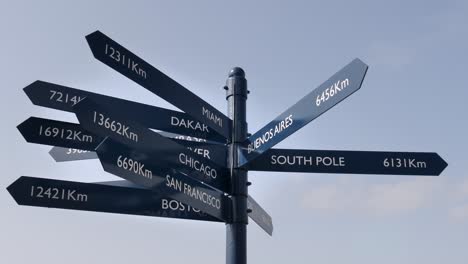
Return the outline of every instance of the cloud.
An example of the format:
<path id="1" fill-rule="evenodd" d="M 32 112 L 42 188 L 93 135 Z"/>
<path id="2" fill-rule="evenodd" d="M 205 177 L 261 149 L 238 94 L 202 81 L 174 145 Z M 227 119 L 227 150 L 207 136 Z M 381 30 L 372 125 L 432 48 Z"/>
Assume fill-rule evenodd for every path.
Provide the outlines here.
<path id="1" fill-rule="evenodd" d="M 376 215 L 391 215 L 400 214 L 423 208 L 431 204 L 438 190 L 437 185 L 437 181 L 431 181 L 431 178 L 418 178 L 409 180 L 401 180 L 395 183 L 376 183 L 368 184 L 364 183 L 352 184 L 340 182 L 332 184 L 319 185 L 304 192 L 302 198 L 302 204 L 306 209 L 327 212 L 343 212 L 351 211 L 371 214 Z"/>
<path id="2" fill-rule="evenodd" d="M 314 189 L 304 195 L 303 199 L 303 203 L 307 208 L 311 209 L 330 210 L 335 210 L 343 208 L 343 199 L 342 194 L 338 191 L 339 187 L 336 185 L 324 185 L 324 186 Z"/>

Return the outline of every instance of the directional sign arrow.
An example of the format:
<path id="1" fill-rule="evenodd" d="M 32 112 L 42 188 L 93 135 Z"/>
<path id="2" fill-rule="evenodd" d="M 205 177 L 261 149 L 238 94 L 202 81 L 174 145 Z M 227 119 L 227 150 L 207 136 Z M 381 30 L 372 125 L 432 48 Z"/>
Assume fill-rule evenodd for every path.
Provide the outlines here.
<path id="1" fill-rule="evenodd" d="M 184 146 L 190 150 L 206 159 L 210 160 L 214 163 L 222 167 L 227 167 L 227 147 L 223 145 L 218 144 L 214 144 L 206 142 L 199 142 L 191 141 L 176 139 L 171 139 L 175 142 L 183 146 Z"/>
<path id="2" fill-rule="evenodd" d="M 193 93 L 163 73 L 140 58 L 104 34 L 98 31 L 86 36 L 88 43 L 95 58 L 152 92 L 213 129 L 226 138 L 230 138 L 230 132 L 231 120 L 222 113 Z"/>
<path id="3" fill-rule="evenodd" d="M 152 188 L 159 185 L 158 179 L 152 176 L 157 175 L 163 176 L 170 171 L 181 171 L 193 178 L 211 185 L 216 188 L 225 187 L 226 183 L 220 179 L 218 180 L 218 176 L 211 170 L 207 169 L 205 174 L 199 173 L 199 171 L 186 169 L 180 165 L 174 166 L 175 164 L 163 154 L 159 155 L 158 153 L 134 149 L 119 143 L 107 137 L 96 149 L 97 154 L 105 170 L 106 171 L 114 174 L 118 173 L 122 174 L 121 167 L 126 165 L 128 159 L 130 163 L 138 162 L 133 169 L 138 171 L 130 171 L 126 179 L 140 185 L 148 188 Z M 133 164 L 127 164 L 130 168 Z"/>
<path id="4" fill-rule="evenodd" d="M 161 207 L 165 210 L 170 210 L 176 213 L 176 215 L 180 214 L 185 215 L 192 212 L 196 214 L 196 215 L 200 215 L 204 217 L 207 217 L 210 221 L 214 221 L 221 222 L 221 221 L 204 213 L 200 210 L 185 204 L 173 199 L 167 198 L 162 198 L 161 201 Z M 148 189 L 136 184 L 126 180 L 120 180 L 116 181 L 96 182 L 96 184 L 125 187 L 125 188 L 142 189 L 148 190 Z M 162 213 L 164 217 L 168 213 Z"/>
<path id="5" fill-rule="evenodd" d="M 249 195 L 247 200 L 247 204 L 249 211 L 248 216 L 255 222 L 271 236 L 273 231 L 273 226 L 272 219 L 266 211 Z M 121 180 L 119 181 L 98 182 L 98 184 L 102 184 L 115 186 L 119 186 L 131 188 L 145 188 L 135 184 L 129 181 L 125 180 Z M 177 204 L 175 200 L 174 201 L 172 206 L 173 210 L 177 210 Z"/>
<path id="6" fill-rule="evenodd" d="M 243 158 L 240 162 L 241 167 L 252 160 L 316 118 L 349 96 L 360 88 L 368 68 L 369 67 L 360 60 L 356 59 L 350 63 L 322 84 L 284 112 L 257 132 L 248 138 L 245 144 L 247 147 L 243 152 Z"/>
<path id="7" fill-rule="evenodd" d="M 222 145 L 205 142 L 197 142 L 178 139 L 169 137 L 174 135 L 161 132 L 160 134 L 170 138 L 174 141 L 186 147 L 195 153 L 203 157 L 211 160 L 222 167 L 226 167 L 227 155 L 227 150 L 226 146 Z M 72 148 L 56 147 L 54 146 L 49 152 L 56 162 L 63 162 L 83 160 L 94 159 L 99 159 L 95 152 L 91 151 Z"/>
<path id="8" fill-rule="evenodd" d="M 120 143 L 135 149 L 144 153 L 151 153 L 162 162 L 166 162 L 171 166 L 175 167 L 177 170 L 190 175 L 222 191 L 227 192 L 228 188 L 228 172 L 227 168 L 219 166 L 210 160 L 194 153 L 170 139 L 164 137 L 155 132 L 150 130 L 131 120 L 126 119 L 97 105 L 90 99 L 85 99 L 74 107 L 75 112 L 81 124 L 85 129 L 102 136 L 107 136 Z"/>
<path id="9" fill-rule="evenodd" d="M 85 183 L 39 178 L 22 176 L 13 183 L 7 189 L 16 202 L 21 205 L 67 209 L 113 213 L 148 216 L 178 218 L 183 219 L 213 221 L 219 222 L 219 220 L 202 212 L 199 210 L 181 203 L 150 190 L 117 186 L 112 186 L 103 184 Z"/>
<path id="10" fill-rule="evenodd" d="M 438 176 L 446 168 L 447 164 L 437 153 L 421 152 L 394 152 L 372 151 L 353 151 L 331 150 L 312 150 L 290 149 L 270 149 L 253 161 L 247 166 L 249 170 L 265 171 L 299 172 L 322 173 L 366 174 L 414 175 Z"/>
<path id="11" fill-rule="evenodd" d="M 271 216 L 250 196 L 248 196 L 247 203 L 248 208 L 250 212 L 249 212 L 248 216 L 255 222 L 266 232 L 271 236 L 272 236 L 273 230 L 273 225 Z"/>
<path id="12" fill-rule="evenodd" d="M 94 150 L 97 145 L 101 142 L 103 138 L 95 135 L 84 130 L 81 126 L 77 124 L 53 120 L 35 117 L 31 117 L 19 125 L 17 127 L 27 142 L 41 144 L 86 150 Z"/>
<path id="13" fill-rule="evenodd" d="M 96 153 L 92 151 L 73 148 L 69 148 L 59 147 L 54 146 L 49 152 L 49 153 L 56 162 L 64 162 L 82 160 L 96 159 L 98 158 Z"/>
<path id="14" fill-rule="evenodd" d="M 173 169 L 169 168 L 165 162 L 146 153 L 133 150 L 112 140 L 107 138 L 99 146 L 96 151 L 105 171 L 144 187 L 151 189 L 174 199 L 197 208 L 210 215 L 224 221 L 227 221 L 229 211 L 228 206 L 230 206 L 229 198 L 222 192 L 216 190 L 208 185 L 189 176 L 184 175 Z"/>
<path id="15" fill-rule="evenodd" d="M 214 141 L 226 142 L 225 138 L 221 136 L 206 125 L 200 122 L 195 120 L 188 115 L 184 113 L 126 100 L 99 94 L 42 81 L 36 81 L 24 88 L 25 92 L 33 104 L 64 111 L 73 112 L 73 106 L 85 98 L 90 98 L 101 104 L 112 108 L 117 113 L 128 116 L 132 119 L 147 127 L 179 134 L 202 138 Z"/>

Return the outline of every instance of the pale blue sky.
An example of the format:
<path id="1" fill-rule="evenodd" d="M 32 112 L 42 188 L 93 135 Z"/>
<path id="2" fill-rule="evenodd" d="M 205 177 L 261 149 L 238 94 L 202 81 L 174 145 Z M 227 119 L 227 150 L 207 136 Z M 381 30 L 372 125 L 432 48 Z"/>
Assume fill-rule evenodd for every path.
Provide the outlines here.
<path id="1" fill-rule="evenodd" d="M 250 172 L 250 194 L 272 215 L 275 229 L 271 238 L 252 222 L 249 226 L 248 243 L 249 263 L 386 263 L 465 264 L 468 258 L 468 175 L 466 167 L 468 143 L 466 70 L 468 65 L 468 1 L 125 1 L 0 1 L 1 104 L 1 155 L 3 175 L 0 180 L 0 248 L 0 263 L 7 263 L 223 263 L 225 258 L 225 228 L 223 224 L 18 206 L 4 188 L 23 175 L 88 182 L 118 179 L 104 172 L 97 160 L 68 163 L 55 163 L 48 153 L 50 147 L 26 143 L 15 127 L 31 115 L 68 121 L 77 121 L 72 114 L 33 106 L 21 89 L 37 79 L 174 109 L 169 104 L 93 58 L 84 36 L 96 30 L 102 31 L 224 112 L 226 108 L 224 85 L 229 70 L 235 66 L 243 66 L 249 83 L 248 118 L 250 133 L 256 131 L 357 56 L 370 66 L 362 89 L 278 145 L 283 148 L 410 151 L 438 152 L 449 164 L 440 177 L 304 174 Z"/>

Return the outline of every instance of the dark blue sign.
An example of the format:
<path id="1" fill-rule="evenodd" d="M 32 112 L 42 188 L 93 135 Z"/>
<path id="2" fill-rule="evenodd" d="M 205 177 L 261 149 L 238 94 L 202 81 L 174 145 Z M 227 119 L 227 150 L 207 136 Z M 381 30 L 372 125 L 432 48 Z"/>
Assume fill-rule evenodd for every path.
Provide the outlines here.
<path id="1" fill-rule="evenodd" d="M 291 149 L 270 149 L 247 165 L 249 170 L 260 171 L 303 172 L 316 173 L 366 174 L 416 175 L 438 176 L 445 168 L 447 164 L 437 153 L 419 152 L 394 152 L 372 151 L 353 151 L 331 150 L 313 150 Z"/>
<path id="2" fill-rule="evenodd" d="M 115 174 L 118 173 L 122 174 L 127 171 L 121 169 L 129 166 L 138 171 L 128 171 L 126 179 L 142 186 L 149 188 L 153 188 L 159 184 L 159 178 L 153 176 L 157 175 L 162 176 L 173 171 L 181 172 L 197 180 L 205 183 L 224 192 L 228 190 L 228 177 L 219 177 L 216 170 L 195 160 L 186 160 L 188 157 L 183 152 L 176 158 L 181 160 L 175 164 L 173 158 L 158 154 L 154 152 L 147 152 L 143 150 L 133 149 L 117 142 L 107 137 L 98 147 L 96 151 L 105 171 Z M 128 159 L 131 164 L 126 164 Z M 181 161 L 186 163 L 181 165 Z"/>
<path id="3" fill-rule="evenodd" d="M 273 230 L 273 225 L 271 216 L 250 196 L 248 196 L 247 202 L 247 206 L 249 210 L 248 216 L 255 222 L 266 232 L 271 236 L 272 236 Z"/>
<path id="4" fill-rule="evenodd" d="M 195 120 L 188 115 L 184 113 L 126 100 L 89 92 L 77 89 L 55 84 L 42 81 L 36 81 L 23 89 L 34 105 L 51 108 L 64 111 L 73 112 L 73 106 L 86 98 L 90 98 L 102 105 L 112 108 L 118 114 L 125 115 L 146 127 L 166 131 L 173 133 L 222 142 L 226 142 L 225 138 L 221 136 L 206 125 L 200 122 Z"/>
<path id="5" fill-rule="evenodd" d="M 193 93 L 157 69 L 134 54 L 104 34 L 98 31 L 86 36 L 88 43 L 95 58 L 162 98 L 213 129 L 226 138 L 230 137 L 231 120 L 222 113 Z"/>
<path id="6" fill-rule="evenodd" d="M 175 142 L 181 145 L 187 147 L 191 151 L 197 154 L 214 162 L 222 167 L 227 167 L 226 161 L 227 159 L 227 149 L 225 145 L 222 145 L 211 142 L 197 141 L 191 141 L 174 138 L 172 134 L 160 132 L 159 134 L 170 138 Z M 92 151 L 72 148 L 57 147 L 53 147 L 49 152 L 56 162 L 63 162 L 83 160 L 94 159 L 98 159 L 96 153 Z M 185 138 L 191 138 L 187 137 L 183 136 Z"/>
<path id="7" fill-rule="evenodd" d="M 89 99 L 85 99 L 74 107 L 77 116 L 81 124 L 85 129 L 102 136 L 107 136 L 118 142 L 138 151 L 145 153 L 152 153 L 153 157 L 157 157 L 159 161 L 164 162 L 181 172 L 193 175 L 199 175 L 204 179 L 203 181 L 225 192 L 228 190 L 228 172 L 227 168 L 219 166 L 210 160 L 194 153 L 183 146 L 173 141 L 130 120 L 124 118 L 103 108 L 98 106 Z"/>
<path id="8" fill-rule="evenodd" d="M 79 210 L 123 214 L 174 218 L 196 220 L 212 221 L 221 222 L 218 219 L 206 214 L 195 208 L 150 190 L 120 186 L 115 186 L 104 184 L 84 183 L 22 176 L 13 183 L 7 189 L 11 195 L 19 205 Z"/>
<path id="9" fill-rule="evenodd" d="M 31 117 L 19 125 L 17 127 L 27 142 L 41 144 L 86 150 L 94 150 L 97 145 L 101 142 L 103 138 L 87 131 L 77 124 L 53 120 L 35 117 Z"/>
<path id="10" fill-rule="evenodd" d="M 225 207 L 229 206 L 228 197 L 222 192 L 218 191 L 198 180 L 193 177 L 200 175 L 192 173 L 188 176 L 181 173 L 174 169 L 170 168 L 163 158 L 159 157 L 155 157 L 149 154 L 131 149 L 107 138 L 96 150 L 98 156 L 105 171 L 113 174 L 143 187 L 151 189 L 166 196 L 187 204 L 199 209 L 208 214 L 222 220 L 227 220 L 229 210 Z"/>
<path id="11" fill-rule="evenodd" d="M 248 138 L 247 142 L 245 142 L 246 147 L 243 152 L 243 158 L 240 162 L 240 166 L 245 165 L 269 149 L 337 104 L 359 89 L 364 79 L 368 66 L 357 58 L 350 63 L 322 84 L 280 115 L 257 132 Z"/>

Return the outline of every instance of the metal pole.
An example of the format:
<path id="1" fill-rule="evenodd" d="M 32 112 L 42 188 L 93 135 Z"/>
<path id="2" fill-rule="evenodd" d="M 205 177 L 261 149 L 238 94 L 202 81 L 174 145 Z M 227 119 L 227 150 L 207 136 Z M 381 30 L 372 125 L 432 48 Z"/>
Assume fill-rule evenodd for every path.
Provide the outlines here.
<path id="1" fill-rule="evenodd" d="M 232 119 L 232 132 L 230 141 L 228 145 L 229 147 L 228 163 L 230 168 L 232 204 L 232 221 L 226 224 L 226 264 L 247 264 L 247 228 L 248 220 L 247 203 L 248 191 L 247 170 L 237 168 L 239 163 L 240 148 L 242 143 L 246 140 L 247 136 L 246 107 L 247 93 L 247 82 L 245 78 L 245 72 L 240 68 L 236 67 L 232 69 L 226 82 L 226 98 L 228 102 L 228 117 Z"/>

